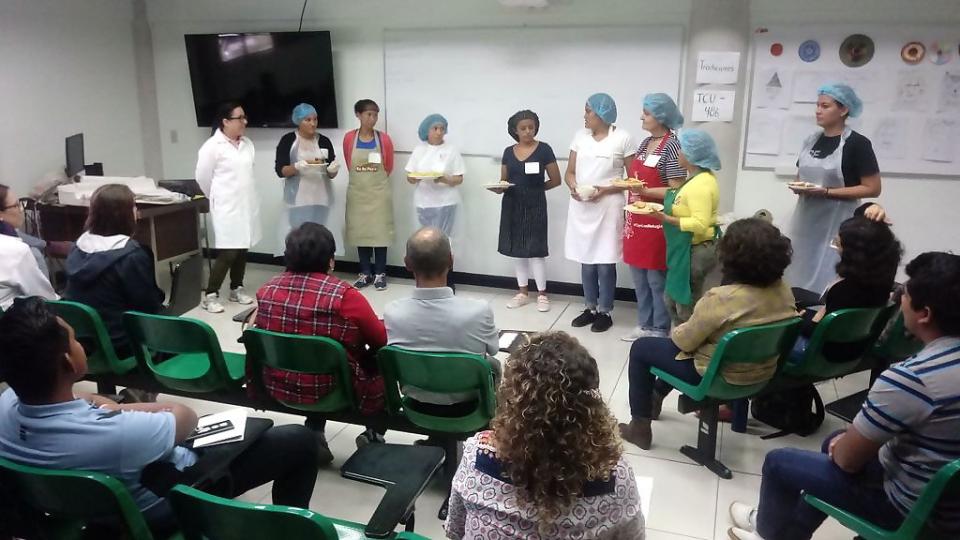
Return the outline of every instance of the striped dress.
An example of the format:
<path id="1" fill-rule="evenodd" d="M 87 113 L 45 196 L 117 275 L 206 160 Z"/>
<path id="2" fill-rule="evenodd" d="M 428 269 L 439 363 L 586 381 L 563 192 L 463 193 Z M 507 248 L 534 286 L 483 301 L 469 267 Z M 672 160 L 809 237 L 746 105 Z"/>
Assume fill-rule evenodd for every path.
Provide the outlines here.
<path id="1" fill-rule="evenodd" d="M 545 194 L 545 170 L 548 165 L 557 162 L 552 148 L 544 142 L 539 142 L 532 154 L 523 161 L 518 160 L 515 154 L 513 145 L 507 147 L 503 152 L 502 163 L 507 169 L 507 177 L 514 186 L 503 193 L 502 201 L 498 250 L 502 255 L 518 258 L 539 258 L 548 256 L 547 205 Z M 527 174 L 526 167 L 535 163 L 539 172 Z"/>
<path id="2" fill-rule="evenodd" d="M 960 457 L 960 337 L 942 337 L 929 343 L 915 356 L 886 370 L 873 385 L 861 411 L 854 420 L 856 430 L 875 443 L 884 443 L 879 453 L 879 460 L 884 470 L 884 490 L 891 503 L 905 516 L 916 502 L 921 492 L 940 468 Z M 954 538 L 960 538 L 960 501 L 950 500 L 939 506 L 934 515 L 934 525 Z"/>

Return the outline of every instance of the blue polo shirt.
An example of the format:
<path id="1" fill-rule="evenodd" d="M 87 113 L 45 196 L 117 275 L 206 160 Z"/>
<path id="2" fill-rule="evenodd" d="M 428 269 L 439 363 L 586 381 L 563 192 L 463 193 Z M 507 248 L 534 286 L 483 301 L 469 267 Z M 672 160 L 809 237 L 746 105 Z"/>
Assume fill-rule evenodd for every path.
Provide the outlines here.
<path id="1" fill-rule="evenodd" d="M 141 511 L 151 507 L 162 500 L 140 484 L 140 475 L 146 465 L 159 460 L 169 461 L 181 470 L 195 463 L 196 455 L 188 449 L 174 445 L 175 431 L 175 418 L 172 413 L 122 412 L 99 409 L 82 399 L 48 405 L 33 406 L 20 403 L 14 391 L 10 389 L 0 395 L 0 456 L 22 464 L 46 468 L 90 471 L 108 474 L 125 484 Z"/>

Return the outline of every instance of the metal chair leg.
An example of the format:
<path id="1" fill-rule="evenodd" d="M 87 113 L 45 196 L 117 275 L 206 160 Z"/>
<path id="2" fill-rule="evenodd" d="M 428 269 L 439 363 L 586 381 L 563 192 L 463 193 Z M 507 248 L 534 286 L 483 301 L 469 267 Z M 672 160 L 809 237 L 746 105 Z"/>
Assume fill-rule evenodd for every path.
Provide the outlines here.
<path id="1" fill-rule="evenodd" d="M 680 449 L 681 453 L 697 463 L 706 467 L 720 477 L 726 479 L 732 478 L 732 473 L 729 469 L 716 459 L 716 454 L 718 431 L 719 402 L 711 400 L 701 409 L 698 430 L 698 442 L 696 448 L 686 445 Z"/>

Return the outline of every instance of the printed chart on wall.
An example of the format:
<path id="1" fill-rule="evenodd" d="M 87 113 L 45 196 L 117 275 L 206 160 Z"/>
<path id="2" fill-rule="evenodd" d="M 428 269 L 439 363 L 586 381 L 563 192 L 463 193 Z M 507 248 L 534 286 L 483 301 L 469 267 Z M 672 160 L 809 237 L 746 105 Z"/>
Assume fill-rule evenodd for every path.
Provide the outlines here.
<path id="1" fill-rule="evenodd" d="M 863 114 L 847 123 L 872 141 L 882 173 L 939 176 L 960 176 L 960 36 L 955 28 L 934 26 L 882 27 L 836 25 L 801 28 L 764 28 L 755 32 L 749 110 L 743 166 L 747 168 L 776 168 L 794 166 L 804 139 L 818 131 L 815 118 L 817 88 L 831 82 L 843 82 L 853 87 L 863 102 Z"/>

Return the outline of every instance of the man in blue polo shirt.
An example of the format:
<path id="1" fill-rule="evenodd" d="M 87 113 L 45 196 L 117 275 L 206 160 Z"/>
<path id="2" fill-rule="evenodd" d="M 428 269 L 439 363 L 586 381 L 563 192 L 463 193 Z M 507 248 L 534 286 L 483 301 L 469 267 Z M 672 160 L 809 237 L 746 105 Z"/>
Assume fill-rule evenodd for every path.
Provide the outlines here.
<path id="1" fill-rule="evenodd" d="M 181 472 L 198 461 L 195 452 L 179 445 L 197 426 L 197 413 L 180 404 L 149 403 L 121 405 L 100 396 L 75 394 L 72 385 L 87 373 L 86 356 L 71 327 L 62 320 L 38 297 L 16 299 L 12 307 L 0 317 L 0 377 L 12 387 L 0 396 L 0 456 L 22 464 L 59 469 L 83 470 L 109 474 L 125 484 L 150 525 L 157 532 L 167 531 L 175 524 L 168 503 L 141 484 L 141 474 L 146 466 L 156 462 L 167 462 Z M 317 472 L 317 452 L 312 432 L 302 426 L 291 425 L 271 428 L 231 463 L 230 470 L 236 495 L 273 480 L 274 503 L 306 507 L 312 494 Z"/>
<path id="2" fill-rule="evenodd" d="M 731 505 L 730 514 L 735 526 L 728 531 L 732 540 L 809 540 L 826 516 L 802 500 L 803 491 L 889 529 L 897 529 L 937 470 L 960 457 L 960 349 L 960 255 L 929 251 L 916 258 L 905 267 L 909 279 L 900 303 L 906 328 L 925 344 L 919 354 L 889 368 L 874 382 L 862 409 L 848 429 L 825 440 L 822 453 L 786 448 L 770 451 L 764 462 L 759 508 L 736 502 Z M 936 511 L 930 524 L 948 537 L 960 538 L 960 501 L 945 501 Z"/>

